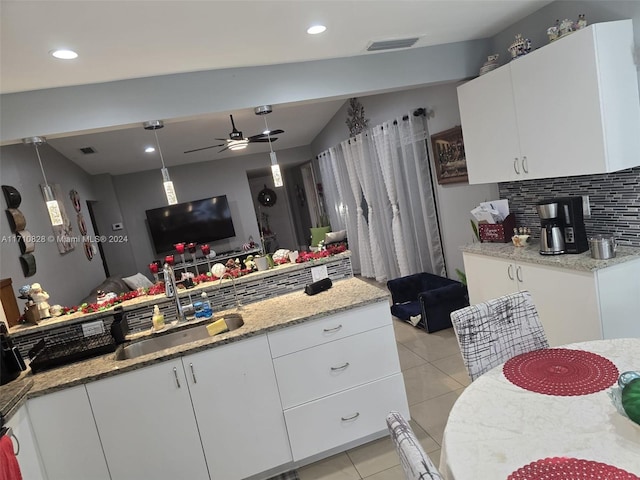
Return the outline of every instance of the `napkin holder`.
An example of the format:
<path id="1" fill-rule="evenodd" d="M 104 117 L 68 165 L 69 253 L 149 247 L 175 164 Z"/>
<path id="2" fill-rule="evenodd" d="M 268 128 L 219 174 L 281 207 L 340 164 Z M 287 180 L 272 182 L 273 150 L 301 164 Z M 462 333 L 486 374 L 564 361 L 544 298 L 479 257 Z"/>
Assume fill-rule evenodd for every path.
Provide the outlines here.
<path id="1" fill-rule="evenodd" d="M 511 241 L 516 222 L 514 213 L 509 213 L 502 223 L 493 224 L 485 223 L 481 223 L 478 225 L 480 238 L 481 242 L 487 242 L 506 243 Z"/>

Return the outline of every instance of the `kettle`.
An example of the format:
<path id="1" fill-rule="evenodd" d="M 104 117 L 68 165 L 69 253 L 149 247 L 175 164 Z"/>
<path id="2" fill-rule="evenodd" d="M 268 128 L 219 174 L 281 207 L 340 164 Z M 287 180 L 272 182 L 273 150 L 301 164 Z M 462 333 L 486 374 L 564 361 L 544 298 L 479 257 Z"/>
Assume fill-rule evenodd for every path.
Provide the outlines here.
<path id="1" fill-rule="evenodd" d="M 598 235 L 589 238 L 589 245 L 591 257 L 595 259 L 602 260 L 613 258 L 616 256 L 617 244 L 615 238 L 611 236 Z"/>

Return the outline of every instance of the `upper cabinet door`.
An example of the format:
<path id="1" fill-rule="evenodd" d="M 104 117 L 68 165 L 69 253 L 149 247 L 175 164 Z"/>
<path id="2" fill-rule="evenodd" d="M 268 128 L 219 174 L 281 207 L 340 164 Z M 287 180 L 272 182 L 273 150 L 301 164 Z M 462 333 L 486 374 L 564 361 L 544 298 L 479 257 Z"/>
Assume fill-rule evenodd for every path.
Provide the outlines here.
<path id="1" fill-rule="evenodd" d="M 519 129 L 522 155 L 529 178 L 544 178 L 603 172 L 605 155 L 599 82 L 594 36 L 585 31 L 575 33 L 511 63 L 512 82 Z"/>
<path id="2" fill-rule="evenodd" d="M 468 171 L 469 183 L 488 183 L 502 181 L 510 181 L 518 178 L 521 167 L 519 162 L 520 152 L 516 114 L 514 106 L 510 70 L 508 66 L 497 69 L 458 87 L 458 94 Z"/>

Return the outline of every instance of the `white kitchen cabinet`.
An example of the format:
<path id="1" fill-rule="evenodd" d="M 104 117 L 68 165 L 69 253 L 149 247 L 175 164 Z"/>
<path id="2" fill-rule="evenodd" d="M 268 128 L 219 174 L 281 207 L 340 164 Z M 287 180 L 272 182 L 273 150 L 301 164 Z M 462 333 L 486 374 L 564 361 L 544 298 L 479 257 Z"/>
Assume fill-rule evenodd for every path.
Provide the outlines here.
<path id="1" fill-rule="evenodd" d="M 23 479 L 28 480 L 45 480 L 43 469 L 41 463 L 40 457 L 30 423 L 26 406 L 22 406 L 18 410 L 7 422 L 6 426 L 12 429 L 13 435 L 14 448 L 17 452 L 16 457 L 18 461 Z"/>
<path id="2" fill-rule="evenodd" d="M 506 66 L 490 72 L 458 87 L 458 95 L 469 179 L 469 183 L 490 183 L 500 181 L 518 180 L 522 172 L 520 146 L 512 88 L 510 68 Z"/>
<path id="3" fill-rule="evenodd" d="M 528 290 L 531 294 L 551 347 L 569 343 L 606 338 L 614 338 L 640 336 L 640 323 L 635 320 L 640 309 L 640 258 L 593 271 L 583 271 L 510 260 L 465 252 L 463 255 L 471 305 L 519 291 Z"/>
<path id="4" fill-rule="evenodd" d="M 195 480 L 208 480 L 209 476 L 181 360 L 176 359 L 86 384 L 112 480 L 124 480 L 184 478 Z M 94 478 L 86 475 L 85 479 Z"/>
<path id="5" fill-rule="evenodd" d="M 27 406 L 28 414 L 47 478 L 51 480 L 103 480 L 110 479 L 109 473 L 92 413 L 85 386 L 81 385 L 28 400 Z"/>
<path id="6" fill-rule="evenodd" d="M 306 461 L 330 454 L 386 434 L 384 419 L 390 410 L 398 410 L 409 419 L 409 412 L 403 378 L 401 372 L 388 302 L 377 302 L 372 304 L 336 314 L 326 318 L 268 333 L 268 337 L 281 396 L 294 461 Z"/>
<path id="7" fill-rule="evenodd" d="M 633 29 L 631 20 L 595 24 L 541 48 L 485 75 L 460 86 L 458 92 L 470 183 L 484 183 L 612 172 L 640 165 L 637 152 L 640 148 L 640 106 L 637 71 L 633 58 Z"/>
<path id="8" fill-rule="evenodd" d="M 266 335 L 262 335 L 187 356 L 182 358 L 187 377 L 192 401 L 208 466 L 213 480 L 240 480 L 291 462 L 292 457 L 272 361 Z"/>
<path id="9" fill-rule="evenodd" d="M 364 438 L 381 431 L 386 433 L 385 418 L 391 410 L 399 410 L 405 418 L 409 418 L 409 411 L 406 403 L 405 388 L 402 374 L 398 373 L 392 376 L 285 410 L 285 415 L 289 432 L 294 460 L 305 459 Z"/>

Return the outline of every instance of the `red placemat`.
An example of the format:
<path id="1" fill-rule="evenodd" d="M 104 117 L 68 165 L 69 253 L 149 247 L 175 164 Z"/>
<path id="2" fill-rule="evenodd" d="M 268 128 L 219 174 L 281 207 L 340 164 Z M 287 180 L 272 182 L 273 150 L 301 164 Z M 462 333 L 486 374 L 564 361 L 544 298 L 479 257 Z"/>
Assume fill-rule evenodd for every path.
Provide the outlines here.
<path id="1" fill-rule="evenodd" d="M 640 480 L 638 476 L 613 466 L 598 462 L 581 459 L 558 457 L 542 459 L 531 463 L 517 470 L 508 476 L 507 480 L 620 480 Z"/>
<path id="2" fill-rule="evenodd" d="M 609 360 L 599 355 L 587 351 L 556 348 L 558 349 L 543 349 L 521 354 L 507 361 L 503 368 L 503 373 L 510 382 L 527 390 L 548 395 L 565 396 L 584 395 L 597 392 L 609 387 L 616 382 L 619 375 L 617 367 Z"/>

